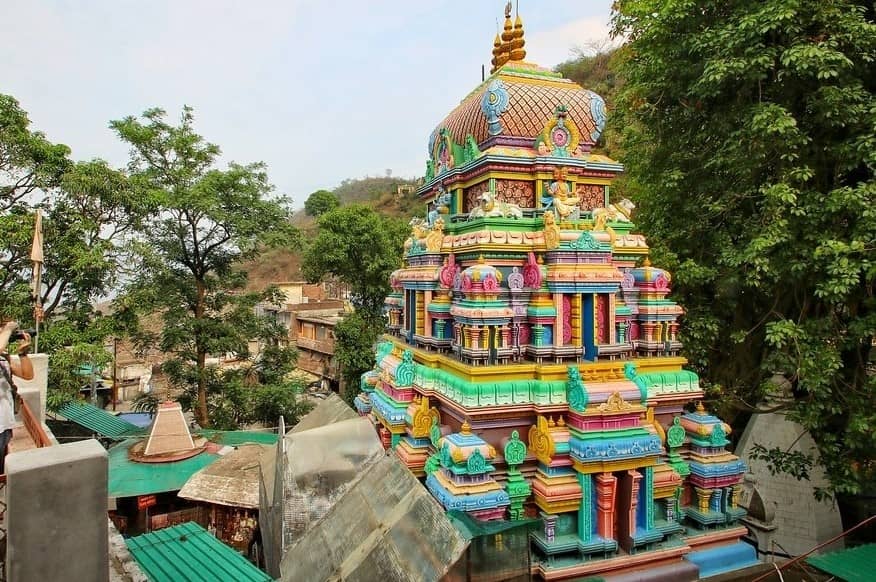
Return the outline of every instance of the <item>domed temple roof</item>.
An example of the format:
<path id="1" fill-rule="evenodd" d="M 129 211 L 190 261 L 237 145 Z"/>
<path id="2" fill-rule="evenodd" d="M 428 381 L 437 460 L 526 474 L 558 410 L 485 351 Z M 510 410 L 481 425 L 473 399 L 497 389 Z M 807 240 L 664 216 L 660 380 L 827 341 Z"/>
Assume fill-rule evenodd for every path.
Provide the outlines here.
<path id="1" fill-rule="evenodd" d="M 574 142 L 572 149 L 580 145 L 583 151 L 589 151 L 604 129 L 606 115 L 604 99 L 593 92 L 585 89 L 560 74 L 525 61 L 523 23 L 519 16 L 512 26 L 510 12 L 506 12 L 504 32 L 494 43 L 494 67 L 491 75 L 463 100 L 435 129 L 430 136 L 429 155 L 435 158 L 436 146 L 444 129 L 455 143 L 463 144 L 470 135 L 479 147 L 494 137 L 513 138 L 532 148 L 538 139 L 550 140 L 551 121 L 561 114 L 569 133 L 564 138 Z"/>
<path id="2" fill-rule="evenodd" d="M 431 155 L 439 132 L 446 128 L 456 142 L 461 143 L 470 134 L 480 146 L 491 137 L 499 135 L 524 138 L 534 140 L 542 134 L 546 125 L 554 116 L 558 103 L 567 107 L 567 116 L 576 126 L 580 134 L 581 145 L 593 146 L 604 128 L 605 118 L 605 105 L 602 97 L 553 72 L 528 63 L 512 63 L 503 67 L 485 81 L 467 97 L 437 126 L 430 138 L 429 151 Z M 496 121 L 490 122 L 492 112 L 496 112 Z"/>

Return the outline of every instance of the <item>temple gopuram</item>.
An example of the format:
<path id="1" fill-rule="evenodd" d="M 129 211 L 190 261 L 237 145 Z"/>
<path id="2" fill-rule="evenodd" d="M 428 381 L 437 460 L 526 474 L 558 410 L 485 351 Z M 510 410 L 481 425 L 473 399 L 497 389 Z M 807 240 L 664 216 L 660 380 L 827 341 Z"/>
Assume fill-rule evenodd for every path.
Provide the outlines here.
<path id="1" fill-rule="evenodd" d="M 391 275 L 392 292 L 386 300 L 387 334 L 377 348 L 375 368 L 364 375 L 356 404 L 361 415 L 370 415 L 386 449 L 391 449 L 448 512 L 463 512 L 479 523 L 538 519 L 529 535 L 532 575 L 545 580 L 619 576 L 648 571 L 643 580 L 692 580 L 757 563 L 754 548 L 739 539 L 747 532 L 739 523 L 743 462 L 725 450 L 730 427 L 704 409 L 698 376 L 685 369 L 678 334 L 682 308 L 670 299 L 671 274 L 650 264 L 646 239 L 635 231 L 633 205 L 625 199 L 611 204 L 610 187 L 623 165 L 592 151 L 607 121 L 604 99 L 558 74 L 525 61 L 524 29 L 519 14 L 513 22 L 509 4 L 502 33 L 494 40 L 491 74 L 440 123 L 429 137 L 425 182 L 417 193 L 425 206 L 425 215 L 412 221 L 402 266 Z"/>

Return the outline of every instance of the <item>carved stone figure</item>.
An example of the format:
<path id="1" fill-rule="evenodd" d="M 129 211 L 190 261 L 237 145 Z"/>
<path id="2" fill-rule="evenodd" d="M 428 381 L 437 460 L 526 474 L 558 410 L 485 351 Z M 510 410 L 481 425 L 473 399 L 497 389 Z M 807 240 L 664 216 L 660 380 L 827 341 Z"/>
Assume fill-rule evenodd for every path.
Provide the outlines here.
<path id="1" fill-rule="evenodd" d="M 625 198 L 616 204 L 611 204 L 607 207 L 594 209 L 592 213 L 594 220 L 594 230 L 598 230 L 605 231 L 607 222 L 631 222 L 631 213 L 635 208 L 635 204 Z"/>
<path id="2" fill-rule="evenodd" d="M 472 210 L 469 215 L 469 221 L 476 218 L 505 217 L 511 217 L 517 219 L 522 218 L 522 211 L 518 205 L 497 201 L 492 193 L 488 191 L 482 194 L 479 198 L 479 206 Z"/>

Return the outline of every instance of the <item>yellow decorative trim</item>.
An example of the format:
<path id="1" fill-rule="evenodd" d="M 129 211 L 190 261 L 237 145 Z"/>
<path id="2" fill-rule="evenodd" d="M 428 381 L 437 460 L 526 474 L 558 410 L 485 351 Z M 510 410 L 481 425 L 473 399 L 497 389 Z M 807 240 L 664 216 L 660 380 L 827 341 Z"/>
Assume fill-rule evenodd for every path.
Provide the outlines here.
<path id="1" fill-rule="evenodd" d="M 544 237 L 546 249 L 554 249 L 559 247 L 560 241 L 560 231 L 559 227 L 556 223 L 556 219 L 553 211 L 550 210 L 544 213 Z"/>
<path id="2" fill-rule="evenodd" d="M 620 392 L 617 391 L 612 393 L 606 401 L 598 406 L 597 410 L 601 412 L 617 412 L 632 411 L 635 407 L 624 399 Z"/>
<path id="3" fill-rule="evenodd" d="M 625 460 L 593 462 L 585 464 L 573 459 L 573 466 L 577 472 L 584 474 L 591 474 L 603 472 L 613 472 L 637 469 L 656 465 L 658 456 Z"/>
<path id="4" fill-rule="evenodd" d="M 534 453 L 537 459 L 546 465 L 550 463 L 555 452 L 555 445 L 549 431 L 549 424 L 547 419 L 543 415 L 538 415 L 536 424 L 530 428 L 528 438 L 530 450 Z"/>
<path id="5" fill-rule="evenodd" d="M 569 132 L 570 138 L 569 143 L 565 146 L 568 152 L 575 152 L 580 142 L 580 132 L 572 117 L 566 116 L 564 123 L 565 129 Z M 556 117 L 552 117 L 545 125 L 540 136 L 540 143 L 548 144 L 552 144 L 551 133 L 558 125 L 558 121 Z M 565 180 L 565 175 L 562 179 Z"/>
<path id="6" fill-rule="evenodd" d="M 430 406 L 430 402 L 428 397 L 424 396 L 420 399 L 412 419 L 412 434 L 414 438 L 425 438 L 429 437 L 431 428 L 433 421 L 437 421 L 440 426 L 440 414 L 437 408 Z"/>
<path id="7" fill-rule="evenodd" d="M 556 501 L 550 502 L 541 496 L 535 495 L 534 498 L 536 505 L 546 513 L 553 514 L 565 513 L 579 510 L 581 504 L 580 500 L 562 501 Z"/>
<path id="8" fill-rule="evenodd" d="M 665 445 L 666 441 L 666 434 L 664 429 L 660 423 L 655 417 L 655 411 L 654 407 L 650 407 L 647 409 L 645 422 L 652 425 L 654 427 L 657 434 L 660 438 L 662 443 Z"/>
<path id="9" fill-rule="evenodd" d="M 567 379 L 568 366 L 564 364 L 525 362 L 527 363 L 485 366 L 473 366 L 455 360 L 445 355 L 420 349 L 402 342 L 399 338 L 387 335 L 382 338 L 394 345 L 393 355 L 400 360 L 403 350 L 410 350 L 414 355 L 414 360 L 418 363 L 434 368 L 450 371 L 469 382 L 483 382 L 520 379 L 521 380 L 537 379 L 549 381 Z M 665 372 L 680 371 L 687 360 L 682 357 L 656 357 L 617 361 L 610 361 L 578 364 L 583 380 L 593 382 L 619 380 L 624 380 L 624 365 L 629 361 L 635 363 L 640 374 L 655 372 Z"/>

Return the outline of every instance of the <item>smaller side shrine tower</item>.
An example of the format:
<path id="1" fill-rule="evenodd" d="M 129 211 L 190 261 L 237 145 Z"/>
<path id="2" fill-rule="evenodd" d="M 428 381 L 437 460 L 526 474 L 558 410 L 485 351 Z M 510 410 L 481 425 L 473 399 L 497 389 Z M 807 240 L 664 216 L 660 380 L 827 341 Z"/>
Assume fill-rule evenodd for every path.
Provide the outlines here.
<path id="1" fill-rule="evenodd" d="M 701 577 L 756 563 L 754 549 L 740 540 L 745 533 L 738 504 L 744 463 L 724 449 L 729 427 L 704 409 L 697 375 L 684 369 L 678 333 L 681 308 L 669 298 L 672 275 L 650 264 L 646 240 L 634 231 L 632 202 L 610 198 L 610 185 L 623 166 L 592 151 L 606 123 L 604 99 L 556 73 L 527 62 L 522 18 L 512 21 L 509 7 L 502 32 L 494 41 L 492 74 L 441 121 L 429 137 L 425 184 L 416 192 L 426 207 L 423 218 L 414 219 L 401 267 L 391 275 L 392 292 L 386 301 L 387 334 L 377 349 L 375 368 L 364 375 L 356 405 L 360 413 L 371 417 L 385 447 L 395 453 L 447 510 L 460 511 L 481 522 L 538 518 L 541 524 L 529 535 L 535 573 L 550 581 L 650 568 L 656 579 L 689 580 L 692 571 Z"/>

